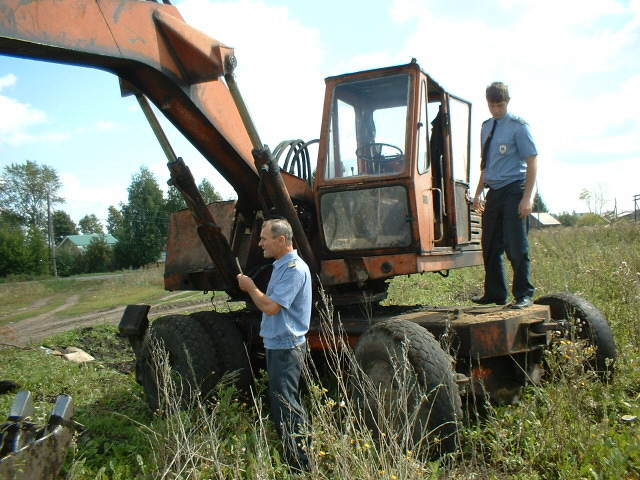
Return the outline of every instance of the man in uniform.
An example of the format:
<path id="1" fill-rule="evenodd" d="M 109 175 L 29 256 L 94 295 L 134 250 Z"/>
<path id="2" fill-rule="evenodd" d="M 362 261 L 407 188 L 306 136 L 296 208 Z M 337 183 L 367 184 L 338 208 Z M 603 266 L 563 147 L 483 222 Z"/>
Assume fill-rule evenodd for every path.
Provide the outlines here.
<path id="1" fill-rule="evenodd" d="M 237 277 L 240 288 L 249 294 L 254 303 L 263 313 L 260 334 L 263 338 L 265 349 L 269 382 L 270 402 L 275 426 L 284 445 L 285 455 L 294 467 L 308 472 L 309 466 L 306 450 L 307 443 L 308 419 L 300 400 L 300 377 L 306 351 L 306 334 L 309 330 L 312 300 L 311 276 L 308 266 L 298 255 L 292 244 L 293 234 L 289 223 L 281 218 L 264 221 L 259 243 L 266 258 L 275 258 L 273 270 L 266 294 L 259 290 L 251 278 L 240 273 Z"/>
<path id="2" fill-rule="evenodd" d="M 510 99 L 507 85 L 495 81 L 486 90 L 486 97 L 492 118 L 483 123 L 481 133 L 482 155 L 481 174 L 474 198 L 474 209 L 482 214 L 483 224 L 482 243 L 485 273 L 484 294 L 472 298 L 473 303 L 506 305 L 508 293 L 504 272 L 502 255 L 505 251 L 513 269 L 513 284 L 512 291 L 515 301 L 511 308 L 523 308 L 531 306 L 534 288 L 530 281 L 530 265 L 528 235 L 528 217 L 532 210 L 532 195 L 537 175 L 537 151 L 527 123 L 522 119 L 506 111 Z M 485 188 L 489 189 L 485 203 L 481 198 Z"/>

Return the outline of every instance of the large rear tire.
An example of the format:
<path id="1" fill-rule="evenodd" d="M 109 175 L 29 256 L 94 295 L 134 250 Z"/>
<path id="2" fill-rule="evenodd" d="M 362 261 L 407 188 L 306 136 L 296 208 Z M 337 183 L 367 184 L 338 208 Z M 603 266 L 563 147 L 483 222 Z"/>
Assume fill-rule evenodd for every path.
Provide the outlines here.
<path id="1" fill-rule="evenodd" d="M 612 381 L 614 372 L 614 365 L 617 354 L 613 333 L 607 320 L 599 309 L 585 299 L 570 293 L 554 293 L 536 299 L 534 303 L 549 306 L 552 320 L 560 321 L 563 328 L 559 332 L 559 338 L 570 340 L 584 340 L 596 350 L 593 355 L 588 361 L 589 367 L 593 369 L 603 381 Z"/>
<path id="2" fill-rule="evenodd" d="M 207 333 L 214 349 L 210 353 L 221 368 L 214 375 L 217 383 L 225 374 L 231 375 L 230 379 L 239 392 L 243 394 L 248 394 L 253 384 L 253 380 L 249 358 L 249 352 L 244 342 L 241 330 L 231 317 L 210 311 L 202 311 L 189 315 L 199 323 Z"/>
<path id="3" fill-rule="evenodd" d="M 183 406 L 189 406 L 199 394 L 201 401 L 206 401 L 211 395 L 219 377 L 217 373 L 220 369 L 215 357 L 210 354 L 214 348 L 206 332 L 198 322 L 186 316 L 178 315 L 170 315 L 153 321 L 142 343 L 140 357 L 136 366 L 138 379 L 143 386 L 148 404 L 153 411 L 164 410 L 171 404 L 178 401 Z M 168 361 L 169 372 L 163 362 L 164 358 Z M 172 379 L 175 390 L 167 383 Z M 180 398 L 170 398 L 173 393 Z"/>
<path id="4" fill-rule="evenodd" d="M 355 349 L 355 356 L 365 378 L 356 377 L 354 392 L 356 399 L 361 406 L 368 426 L 375 432 L 400 435 L 407 431 L 413 448 L 425 453 L 432 458 L 456 450 L 459 445 L 459 431 L 462 415 L 460 394 L 456 382 L 451 358 L 441 347 L 433 335 L 421 326 L 408 321 L 388 320 L 374 325 L 361 336 Z"/>

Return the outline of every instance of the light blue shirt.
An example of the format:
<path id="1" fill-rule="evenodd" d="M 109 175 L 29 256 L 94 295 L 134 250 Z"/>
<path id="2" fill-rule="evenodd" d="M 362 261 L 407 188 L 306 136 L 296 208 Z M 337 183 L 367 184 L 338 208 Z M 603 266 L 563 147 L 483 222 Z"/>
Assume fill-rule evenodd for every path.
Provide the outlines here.
<path id="1" fill-rule="evenodd" d="M 519 117 L 507 112 L 503 118 L 496 120 L 497 122 L 487 156 L 487 161 L 484 172 L 484 181 L 486 185 L 493 189 L 501 188 L 509 184 L 526 178 L 527 165 L 525 159 L 537 154 L 536 147 L 527 123 Z M 481 139 L 483 148 L 493 126 L 494 119 L 489 119 L 483 123 L 481 131 Z"/>
<path id="2" fill-rule="evenodd" d="M 265 349 L 291 349 L 305 342 L 305 336 L 309 329 L 311 314 L 312 293 L 311 278 L 309 269 L 305 262 L 298 256 L 297 251 L 293 250 L 274 262 L 272 275 L 268 285 L 266 295 L 282 307 L 280 311 L 274 315 L 263 313 L 260 334 L 263 338 Z"/>

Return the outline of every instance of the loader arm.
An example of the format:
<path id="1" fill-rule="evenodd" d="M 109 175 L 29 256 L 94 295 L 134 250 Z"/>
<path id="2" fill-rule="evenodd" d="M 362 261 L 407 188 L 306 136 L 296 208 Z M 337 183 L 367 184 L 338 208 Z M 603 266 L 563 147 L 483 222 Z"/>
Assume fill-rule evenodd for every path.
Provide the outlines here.
<path id="1" fill-rule="evenodd" d="M 185 23 L 175 6 L 147 1 L 125 0 L 81 0 L 77 1 L 37 0 L 0 0 L 0 54 L 92 67 L 112 72 L 144 93 L 236 190 L 240 201 L 252 206 L 258 205 L 258 176 L 251 153 L 251 143 L 236 106 L 222 77 L 234 64 L 233 50 Z"/>

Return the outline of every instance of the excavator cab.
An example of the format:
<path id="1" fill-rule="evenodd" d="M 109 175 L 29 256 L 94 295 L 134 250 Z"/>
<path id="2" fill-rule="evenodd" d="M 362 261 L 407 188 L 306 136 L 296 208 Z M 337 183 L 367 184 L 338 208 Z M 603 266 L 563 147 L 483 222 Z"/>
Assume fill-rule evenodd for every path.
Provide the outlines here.
<path id="1" fill-rule="evenodd" d="M 424 256 L 456 252 L 471 248 L 477 251 L 479 244 L 479 218 L 472 218 L 469 187 L 470 104 L 447 93 L 413 62 L 406 65 L 331 77 L 326 80 L 326 95 L 315 187 L 320 232 L 325 258 L 335 258 L 351 254 L 376 255 L 412 252 Z"/>

